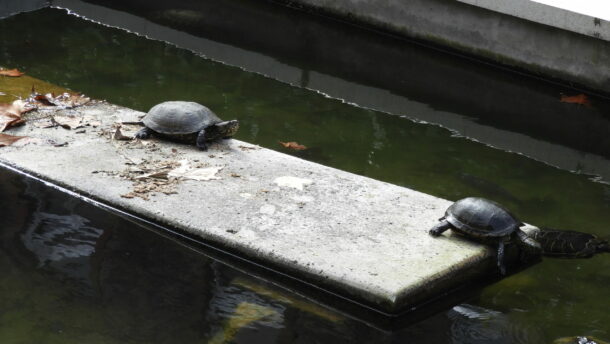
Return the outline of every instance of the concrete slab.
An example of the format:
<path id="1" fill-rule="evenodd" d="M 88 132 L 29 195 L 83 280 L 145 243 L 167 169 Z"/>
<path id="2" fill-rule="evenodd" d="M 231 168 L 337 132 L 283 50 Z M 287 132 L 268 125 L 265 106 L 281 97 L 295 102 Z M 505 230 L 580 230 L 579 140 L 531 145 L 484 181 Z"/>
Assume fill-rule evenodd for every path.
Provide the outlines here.
<path id="1" fill-rule="evenodd" d="M 508 1 L 486 0 L 457 0 L 459 1 L 498 12 L 529 20 L 535 22 L 578 33 L 605 40 L 606 41 L 610 40 L 610 5 L 604 3 L 596 0 L 585 0 L 576 2 L 572 1 L 558 0 L 514 0 Z"/>
<path id="2" fill-rule="evenodd" d="M 73 109 L 29 113 L 27 125 L 9 130 L 9 134 L 36 137 L 38 141 L 26 145 L 0 147 L 0 162 L 14 167 L 109 205 L 167 225 L 248 258 L 274 267 L 284 272 L 385 312 L 395 312 L 416 306 L 495 271 L 494 254 L 490 248 L 455 238 L 432 238 L 426 233 L 451 202 L 412 190 L 316 164 L 236 140 L 228 140 L 211 146 L 209 151 L 203 153 L 192 146 L 160 141 L 124 141 L 114 134 L 117 121 L 132 121 L 144 114 L 125 108 L 100 102 Z M 61 127 L 43 128 L 50 115 L 77 128 L 68 130 Z M 133 132 L 136 128 L 123 125 L 122 130 Z"/>
<path id="3" fill-rule="evenodd" d="M 547 78 L 605 93 L 610 93 L 610 70 L 607 63 L 610 55 L 610 45 L 607 40 L 608 24 L 606 20 L 527 0 L 511 1 L 471 0 L 332 0 L 272 0 L 339 18 L 343 20 L 401 36 L 417 39 L 464 54 Z"/>

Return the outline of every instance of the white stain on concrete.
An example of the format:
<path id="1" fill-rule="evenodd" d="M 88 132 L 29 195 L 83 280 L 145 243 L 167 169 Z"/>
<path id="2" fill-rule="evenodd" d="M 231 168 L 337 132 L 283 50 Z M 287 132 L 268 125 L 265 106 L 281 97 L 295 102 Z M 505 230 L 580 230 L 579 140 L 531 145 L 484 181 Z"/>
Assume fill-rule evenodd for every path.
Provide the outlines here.
<path id="1" fill-rule="evenodd" d="M 273 205 L 269 204 L 264 204 L 266 205 L 261 206 L 259 210 L 259 212 L 263 214 L 272 215 L 275 213 L 276 209 L 277 208 Z"/>
<path id="2" fill-rule="evenodd" d="M 281 187 L 285 187 L 294 188 L 299 190 L 303 190 L 306 185 L 309 185 L 313 183 L 313 181 L 309 179 L 295 177 L 293 176 L 282 176 L 282 177 L 275 178 L 274 183 Z"/>

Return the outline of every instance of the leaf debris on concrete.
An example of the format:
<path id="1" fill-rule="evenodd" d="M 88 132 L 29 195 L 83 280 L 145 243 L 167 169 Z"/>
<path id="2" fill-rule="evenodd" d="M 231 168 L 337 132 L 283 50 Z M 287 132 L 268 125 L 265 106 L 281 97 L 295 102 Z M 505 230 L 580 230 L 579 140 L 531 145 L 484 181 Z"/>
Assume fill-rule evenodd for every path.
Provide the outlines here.
<path id="1" fill-rule="evenodd" d="M 121 130 L 121 126 L 119 125 L 118 125 L 113 135 L 113 140 L 124 141 L 130 141 L 134 139 L 134 137 L 125 135 Z"/>
<path id="2" fill-rule="evenodd" d="M 31 138 L 26 136 L 20 136 L 10 135 L 2 133 L 0 133 L 0 147 L 2 147 L 12 145 L 23 145 L 27 143 L 31 140 Z M 19 144 L 16 143 L 20 140 Z"/>
<path id="3" fill-rule="evenodd" d="M 175 161 L 161 161 L 157 160 L 153 161 L 144 160 L 135 166 L 131 166 L 119 174 L 119 177 L 133 181 L 133 187 L 131 191 L 120 196 L 124 198 L 133 198 L 138 197 L 147 201 L 153 192 L 163 193 L 167 195 L 176 193 L 176 186 L 179 182 L 179 179 L 168 175 L 169 171 L 179 166 L 179 163 Z"/>
<path id="4" fill-rule="evenodd" d="M 16 100 L 9 104 L 0 103 L 0 133 L 6 129 L 23 124 L 26 121 L 22 118 L 22 114 L 30 111 L 35 108 L 29 107 L 27 103 L 21 100 Z"/>
<path id="5" fill-rule="evenodd" d="M 156 192 L 167 194 L 175 194 L 177 185 L 183 180 L 189 179 L 191 180 L 202 181 L 222 179 L 215 175 L 225 166 L 215 166 L 209 167 L 202 163 L 199 163 L 192 166 L 190 161 L 185 159 L 180 161 L 170 160 L 162 161 L 158 160 L 152 161 L 144 160 L 137 164 L 129 163 L 129 167 L 117 175 L 120 177 L 132 181 L 133 185 L 132 191 L 122 195 L 123 198 L 133 198 L 138 197 L 147 200 Z M 94 171 L 98 173 L 101 171 Z"/>

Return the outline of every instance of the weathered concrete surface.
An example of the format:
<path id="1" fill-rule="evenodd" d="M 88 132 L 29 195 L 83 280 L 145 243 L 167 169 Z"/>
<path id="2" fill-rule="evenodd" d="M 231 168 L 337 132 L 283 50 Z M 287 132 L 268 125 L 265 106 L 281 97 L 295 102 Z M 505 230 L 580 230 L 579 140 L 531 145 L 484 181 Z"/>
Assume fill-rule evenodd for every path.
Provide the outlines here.
<path id="1" fill-rule="evenodd" d="M 315 11 L 327 13 L 349 21 L 362 24 L 397 34 L 435 43 L 441 46 L 446 46 L 461 52 L 534 73 L 610 93 L 610 69 L 607 64 L 610 59 L 610 43 L 605 40 L 549 26 L 540 18 L 535 22 L 533 17 L 528 20 L 453 0 L 290 0 L 274 0 L 296 6 L 302 6 Z M 555 11 L 556 20 L 568 20 L 573 17 L 582 15 L 542 4 L 546 8 L 539 14 L 544 15 Z M 590 18 L 595 28 L 607 27 L 608 22 L 598 18 Z M 590 35 L 602 37 L 602 31 L 596 30 Z"/>
<path id="2" fill-rule="evenodd" d="M 459 1 L 524 19 L 570 31 L 609 41 L 610 35 L 610 7 L 606 4 L 597 0 L 582 0 L 577 2 L 573 1 L 559 0 L 515 0 L 507 1 L 485 0 L 457 0 Z"/>
<path id="3" fill-rule="evenodd" d="M 31 11 L 48 6 L 50 1 L 46 0 L 2 0 L 0 3 L 0 18 L 2 18 L 15 14 L 15 13 Z"/>
<path id="4" fill-rule="evenodd" d="M 0 161 L 107 204 L 171 226 L 227 248 L 240 255 L 278 268 L 285 272 L 387 312 L 395 312 L 421 303 L 496 270 L 492 250 L 484 246 L 447 236 L 432 238 L 426 232 L 443 213 L 450 202 L 432 196 L 302 160 L 235 140 L 211 145 L 209 152 L 202 152 L 191 146 L 159 141 L 120 141 L 111 138 L 115 122 L 135 119 L 143 113 L 104 103 L 97 103 L 59 112 L 82 120 L 86 126 L 78 129 L 44 128 L 34 126 L 53 113 L 29 113 L 26 126 L 11 129 L 8 133 L 40 138 L 38 143 L 0 148 Z M 147 167 L 178 162 L 187 159 L 192 166 L 199 164 L 204 168 L 220 167 L 216 180 L 176 180 L 174 194 L 155 193 L 149 199 L 121 197 L 131 192 L 137 179 Z M 123 177 L 129 171 L 131 179 Z"/>

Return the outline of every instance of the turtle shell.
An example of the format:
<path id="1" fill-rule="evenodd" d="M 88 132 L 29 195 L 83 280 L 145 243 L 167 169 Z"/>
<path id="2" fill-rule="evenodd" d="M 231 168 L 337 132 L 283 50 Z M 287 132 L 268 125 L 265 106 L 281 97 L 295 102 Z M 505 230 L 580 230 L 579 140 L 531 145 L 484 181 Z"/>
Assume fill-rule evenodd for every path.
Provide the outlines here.
<path id="1" fill-rule="evenodd" d="M 482 198 L 471 197 L 457 201 L 448 208 L 445 214 L 445 219 L 459 232 L 472 236 L 482 238 L 502 237 L 509 235 L 517 230 L 522 223 L 518 219 L 502 206 L 492 201 Z"/>
<path id="2" fill-rule="evenodd" d="M 159 133 L 169 135 L 179 135 L 192 134 L 217 123 L 222 122 L 222 120 L 214 114 L 211 110 L 204 106 L 195 102 L 177 101 L 169 101 L 158 104 L 151 108 L 147 115 L 144 117 L 143 122 L 145 126 Z"/>

